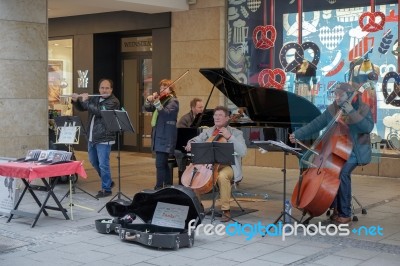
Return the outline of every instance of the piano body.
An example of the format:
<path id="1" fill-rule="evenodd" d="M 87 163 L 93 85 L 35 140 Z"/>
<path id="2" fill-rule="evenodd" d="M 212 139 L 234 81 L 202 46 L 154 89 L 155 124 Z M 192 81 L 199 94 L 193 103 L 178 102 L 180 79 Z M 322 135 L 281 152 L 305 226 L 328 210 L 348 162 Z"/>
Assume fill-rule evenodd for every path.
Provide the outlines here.
<path id="1" fill-rule="evenodd" d="M 273 88 L 268 88 L 256 87 L 239 83 L 225 68 L 203 68 L 199 70 L 213 85 L 213 88 L 216 87 L 231 101 L 239 108 L 245 111 L 246 114 L 251 120 L 250 124 L 247 120 L 244 124 L 236 123 L 230 125 L 237 127 L 257 127 L 269 129 L 280 129 L 280 132 L 286 132 L 283 134 L 271 134 L 271 131 L 264 131 L 263 138 L 258 140 L 280 140 L 288 144 L 288 133 L 308 123 L 322 113 L 316 106 L 306 99 L 293 93 L 286 91 Z"/>

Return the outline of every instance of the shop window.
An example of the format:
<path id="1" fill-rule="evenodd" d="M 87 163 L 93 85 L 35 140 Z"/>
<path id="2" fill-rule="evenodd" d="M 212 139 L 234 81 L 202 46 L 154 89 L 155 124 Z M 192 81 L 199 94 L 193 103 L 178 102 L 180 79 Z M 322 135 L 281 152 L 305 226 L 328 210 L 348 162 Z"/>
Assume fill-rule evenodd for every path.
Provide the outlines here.
<path id="1" fill-rule="evenodd" d="M 49 40 L 48 43 L 48 100 L 49 114 L 53 115 L 72 115 L 72 108 L 69 97 L 64 97 L 72 94 L 72 72 L 73 64 L 72 57 L 73 55 L 72 38 L 65 39 Z"/>

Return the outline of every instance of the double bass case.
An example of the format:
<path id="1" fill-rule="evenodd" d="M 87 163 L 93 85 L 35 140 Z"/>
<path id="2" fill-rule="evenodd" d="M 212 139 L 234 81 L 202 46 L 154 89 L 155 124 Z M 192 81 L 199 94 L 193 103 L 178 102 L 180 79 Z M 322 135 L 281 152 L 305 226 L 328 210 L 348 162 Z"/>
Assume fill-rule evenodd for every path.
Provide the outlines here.
<path id="1" fill-rule="evenodd" d="M 158 248 L 179 249 L 179 247 L 192 247 L 194 243 L 194 232 L 188 232 L 188 225 L 191 220 L 196 220 L 195 226 L 199 225 L 204 217 L 204 209 L 198 198 L 192 189 L 182 186 L 172 186 L 158 190 L 145 190 L 140 192 L 135 195 L 130 205 L 124 205 L 118 202 L 110 202 L 106 204 L 107 211 L 114 217 L 134 216 L 135 215 L 141 219 L 144 223 L 136 223 L 136 219 L 133 223 L 126 222 L 122 222 L 118 230 L 119 236 L 122 241 L 135 242 L 147 246 Z M 185 228 L 178 228 L 168 227 L 152 224 L 153 216 L 158 202 L 186 206 L 188 206 L 188 214 L 185 221 Z"/>

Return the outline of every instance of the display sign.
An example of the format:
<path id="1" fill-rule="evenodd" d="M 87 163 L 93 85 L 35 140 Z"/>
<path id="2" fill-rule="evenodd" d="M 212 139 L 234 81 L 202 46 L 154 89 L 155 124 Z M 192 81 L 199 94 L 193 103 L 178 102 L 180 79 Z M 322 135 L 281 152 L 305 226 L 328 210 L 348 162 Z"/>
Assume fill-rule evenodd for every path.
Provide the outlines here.
<path id="1" fill-rule="evenodd" d="M 77 144 L 79 143 L 80 127 L 78 126 L 67 126 L 63 127 L 58 127 L 57 130 L 57 138 L 56 143 L 61 144 Z"/>
<path id="2" fill-rule="evenodd" d="M 151 52 L 152 50 L 152 37 L 131 37 L 129 38 L 122 38 L 121 41 L 121 52 Z"/>
<path id="3" fill-rule="evenodd" d="M 157 205 L 153 215 L 152 224 L 167 227 L 177 228 L 184 229 L 185 227 L 185 221 L 187 217 L 189 209 L 189 206 L 186 206 L 161 202 L 157 202 Z"/>
<path id="4" fill-rule="evenodd" d="M 10 212 L 14 207 L 19 198 L 19 189 L 17 189 L 17 184 L 16 179 L 12 178 L 13 177 L 0 176 L 0 214 L 8 215 Z M 8 161 L 13 159 L 7 158 L 0 158 L 0 163 L 8 162 Z"/>

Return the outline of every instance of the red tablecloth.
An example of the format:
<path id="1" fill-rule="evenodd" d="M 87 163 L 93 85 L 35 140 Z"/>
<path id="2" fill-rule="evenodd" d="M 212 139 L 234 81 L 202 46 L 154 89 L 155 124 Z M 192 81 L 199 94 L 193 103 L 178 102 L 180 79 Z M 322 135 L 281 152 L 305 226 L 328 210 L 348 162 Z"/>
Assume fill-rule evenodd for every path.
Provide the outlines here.
<path id="1" fill-rule="evenodd" d="M 23 178 L 28 179 L 29 182 L 35 179 L 40 178 L 44 178 L 61 176 L 68 175 L 77 174 L 85 179 L 87 176 L 81 161 L 72 161 L 72 162 L 50 165 L 43 165 L 32 162 L 14 162 L 0 163 L 0 175 L 10 177 L 19 178 Z"/>

